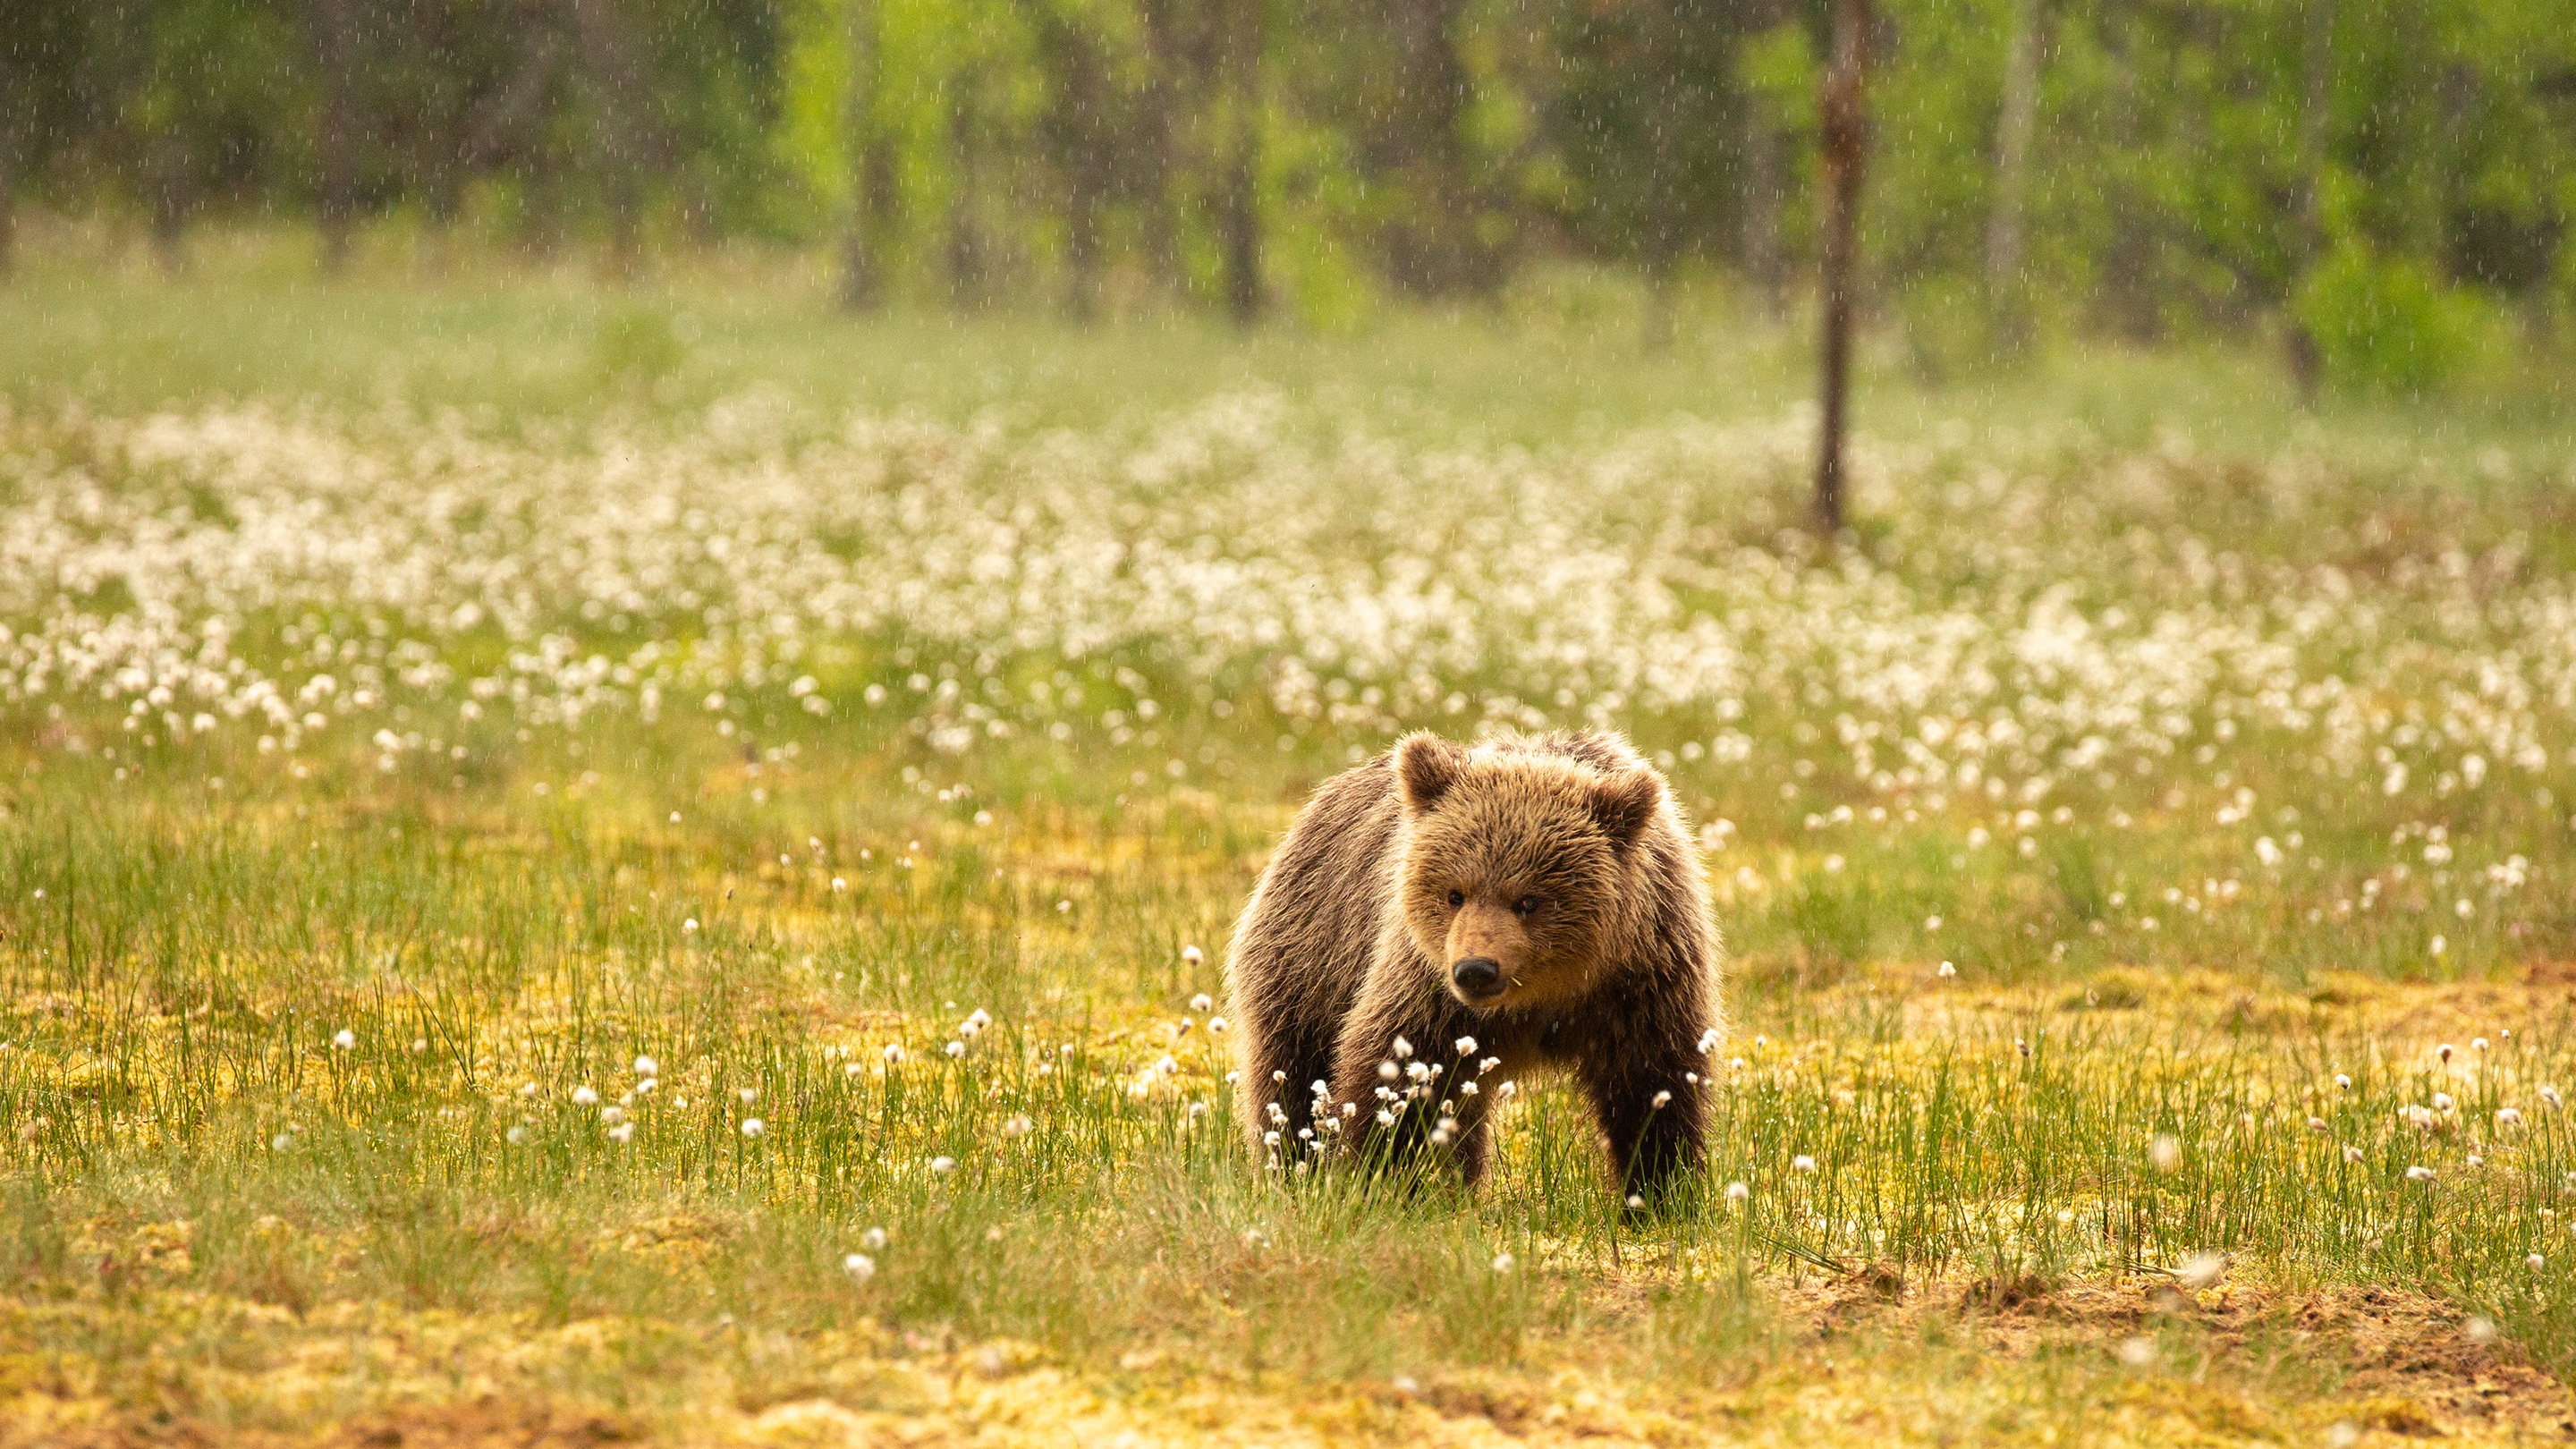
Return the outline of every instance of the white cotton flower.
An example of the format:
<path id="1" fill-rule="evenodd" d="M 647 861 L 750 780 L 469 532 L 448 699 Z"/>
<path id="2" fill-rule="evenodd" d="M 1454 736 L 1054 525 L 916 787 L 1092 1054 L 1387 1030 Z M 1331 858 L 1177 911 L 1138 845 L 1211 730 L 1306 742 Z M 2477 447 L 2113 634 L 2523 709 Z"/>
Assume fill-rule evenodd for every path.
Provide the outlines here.
<path id="1" fill-rule="evenodd" d="M 739 1127 L 742 1135 L 748 1138 L 756 1138 L 762 1136 L 766 1129 L 765 1123 L 761 1118 L 753 1117 L 744 1119 Z"/>
<path id="2" fill-rule="evenodd" d="M 1193 944 L 1184 946 L 1181 953 L 1181 958 L 1185 965 L 1193 967 L 1201 965 L 1204 960 L 1204 954 L 1198 946 Z"/>
<path id="3" fill-rule="evenodd" d="M 331 1042 L 335 1048 L 341 1050 L 353 1050 L 357 1044 L 354 1032 L 344 1028 L 336 1033 Z"/>
<path id="4" fill-rule="evenodd" d="M 942 1155 L 934 1158 L 930 1165 L 933 1174 L 944 1176 L 954 1172 L 958 1164 L 954 1158 Z"/>
<path id="5" fill-rule="evenodd" d="M 2497 1109 L 2494 1115 L 2494 1120 L 2499 1127 L 2509 1127 L 2521 1125 L 2523 1119 L 2520 1110 L 2510 1107 Z"/>
<path id="6" fill-rule="evenodd" d="M 873 1258 L 863 1253 L 852 1252 L 844 1257 L 843 1270 L 854 1280 L 863 1284 L 876 1276 L 877 1264 Z"/>
<path id="7" fill-rule="evenodd" d="M 945 1044 L 944 1051 L 946 1056 L 952 1059 L 962 1058 L 966 1054 L 967 1048 L 965 1042 L 961 1040 L 952 1040 Z"/>
<path id="8" fill-rule="evenodd" d="M 1478 1044 L 1475 1038 L 1471 1036 L 1461 1036 L 1453 1044 L 1457 1055 L 1463 1058 L 1474 1054 L 1477 1050 Z"/>
<path id="9" fill-rule="evenodd" d="M 2228 1262 L 2223 1255 L 2213 1252 L 2204 1252 L 2190 1256 L 2176 1273 L 2177 1280 L 2187 1289 L 2198 1291 L 2215 1286 L 2225 1274 Z"/>
<path id="10" fill-rule="evenodd" d="M 861 1236 L 860 1242 L 863 1249 L 871 1253 L 882 1253 L 888 1245 L 889 1237 L 887 1230 L 880 1226 L 868 1228 Z"/>
<path id="11" fill-rule="evenodd" d="M 692 917 L 684 919 L 682 927 L 684 933 L 695 933 L 701 928 L 696 918 Z"/>
<path id="12" fill-rule="evenodd" d="M 889 1065 L 900 1064 L 904 1059 L 904 1049 L 898 1044 L 888 1044 L 883 1048 L 882 1055 L 884 1061 Z"/>
<path id="13" fill-rule="evenodd" d="M 586 1084 L 575 1089 L 571 1096 L 571 1101 L 577 1106 L 590 1106 L 598 1104 L 601 1099 L 593 1088 Z"/>
<path id="14" fill-rule="evenodd" d="M 621 1144 L 629 1143 L 634 1135 L 636 1123 L 631 1122 L 622 1122 L 608 1128 L 607 1135 L 613 1140 Z"/>
<path id="15" fill-rule="evenodd" d="M 1005 1138 L 1017 1138 L 1025 1135 L 1033 1129 L 1032 1119 L 1024 1114 L 1012 1116 L 1001 1125 L 1000 1131 Z"/>
<path id="16" fill-rule="evenodd" d="M 1413 1055 L 1413 1046 L 1405 1037 L 1398 1035 L 1393 1040 L 1391 1047 L 1391 1054 L 1398 1060 L 1409 1058 Z"/>
<path id="17" fill-rule="evenodd" d="M 1791 1164 L 1792 1170 L 1799 1173 L 1812 1174 L 1818 1170 L 1817 1161 L 1812 1155 L 1800 1154 L 1793 1157 Z"/>
<path id="18" fill-rule="evenodd" d="M 1516 1266 L 1516 1258 L 1510 1253 L 1506 1251 L 1497 1254 L 1492 1261 L 1492 1271 L 1498 1275 L 1511 1273 Z"/>
<path id="19" fill-rule="evenodd" d="M 1667 1106 L 1671 1103 L 1673 1096 L 1672 1092 L 1668 1090 L 1659 1090 L 1650 1101 L 1653 1109 L 1659 1110 Z"/>
<path id="20" fill-rule="evenodd" d="M 1221 1016 L 1211 1016 L 1207 1023 L 1207 1029 L 1211 1035 L 1223 1035 L 1228 1029 L 1228 1022 L 1226 1018 Z"/>
<path id="21" fill-rule="evenodd" d="M 2412 1182 L 2430 1182 L 2435 1180 L 2437 1174 L 2431 1167 L 2420 1165 L 2410 1165 L 2405 1171 L 2405 1178 Z"/>
<path id="22" fill-rule="evenodd" d="M 1190 1005 L 1194 1012 L 1204 1013 L 1212 1009 L 1213 999 L 1206 993 L 1202 992 L 1196 994 L 1191 998 Z"/>
<path id="23" fill-rule="evenodd" d="M 2151 1138 L 2148 1150 L 2149 1163 L 2158 1171 L 2172 1171 L 2179 1165 L 2181 1158 L 2181 1145 L 2178 1138 L 2170 1134 L 2157 1134 Z"/>
<path id="24" fill-rule="evenodd" d="M 649 1078 L 658 1076 L 658 1064 L 650 1055 L 639 1055 L 633 1061 L 633 1071 L 638 1077 Z"/>

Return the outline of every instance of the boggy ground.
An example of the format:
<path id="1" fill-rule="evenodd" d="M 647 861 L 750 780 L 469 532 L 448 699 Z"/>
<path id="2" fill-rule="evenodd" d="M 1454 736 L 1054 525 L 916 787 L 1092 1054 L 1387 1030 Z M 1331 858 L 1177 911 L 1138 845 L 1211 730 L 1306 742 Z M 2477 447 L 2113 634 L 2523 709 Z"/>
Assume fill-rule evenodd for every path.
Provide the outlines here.
<path id="1" fill-rule="evenodd" d="M 1915 1286 L 1866 1273 L 1836 1280 L 1762 1283 L 1763 1343 L 1715 1380 L 1618 1374 L 1575 1343 L 1531 1342 L 1528 1363 L 1321 1385 L 1192 1358 L 1186 1345 L 1130 1352 L 1114 1365 L 1064 1364 L 1029 1342 L 887 1332 L 880 1324 L 812 1339 L 756 1341 L 739 1328 L 591 1320 L 547 1328 L 508 1319 L 335 1310 L 306 1317 L 176 1289 L 10 1313 L 6 1333 L 10 1398 L 0 1443 L 108 1449 L 134 1445 L 585 1446 L 620 1444 L 903 1445 L 1068 1443 L 1325 1445 L 1360 1441 L 1452 1445 L 2062 1442 L 2096 1444 L 2372 1443 L 2431 1437 L 2476 1444 L 2557 1441 L 2576 1435 L 2576 1407 L 2563 1386 L 2481 1323 L 2405 1291 L 2230 1285 L 2193 1293 L 2132 1281 Z M 595 1361 L 623 1338 L 678 1337 L 687 1359 L 658 1409 L 611 1407 Z M 213 1324 L 229 1339 L 220 1375 L 154 1353 L 111 1366 L 44 1350 L 66 1334 L 180 1342 Z M 1613 1279 L 1594 1290 L 1614 1299 L 1634 1287 Z"/>

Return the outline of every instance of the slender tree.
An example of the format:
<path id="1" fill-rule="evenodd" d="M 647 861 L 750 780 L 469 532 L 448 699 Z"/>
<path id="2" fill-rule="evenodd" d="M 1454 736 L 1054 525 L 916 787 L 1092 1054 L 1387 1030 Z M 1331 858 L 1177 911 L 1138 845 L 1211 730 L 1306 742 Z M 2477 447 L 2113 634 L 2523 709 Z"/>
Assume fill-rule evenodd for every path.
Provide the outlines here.
<path id="1" fill-rule="evenodd" d="M 2307 0 L 2301 73 L 2299 169 L 2295 205 L 2296 252 L 2301 276 L 2321 261 L 2325 248 L 2323 190 L 2330 131 L 2330 110 L 2334 55 L 2335 0 Z M 2322 359 L 2316 338 L 2294 310 L 2287 333 L 2288 364 L 2303 404 L 2314 405 L 2321 382 Z"/>
<path id="2" fill-rule="evenodd" d="M 1265 31 L 1262 0 L 1218 0 L 1223 29 L 1219 50 L 1225 137 L 1219 189 L 1219 221 L 1223 255 L 1225 305 L 1228 316 L 1240 327 L 1257 322 L 1265 306 L 1258 172 L 1260 161 L 1262 93 L 1260 81 Z"/>
<path id="3" fill-rule="evenodd" d="M 611 232 L 610 267 L 617 277 L 631 276 L 640 264 L 644 172 L 648 146 L 646 131 L 647 80 L 620 0 L 570 0 L 597 112 L 593 130 Z"/>
<path id="4" fill-rule="evenodd" d="M 876 153 L 877 128 L 873 119 L 879 80 L 879 9 L 877 0 L 845 0 L 847 84 L 843 98 L 851 200 L 843 246 L 840 303 L 845 310 L 868 311 L 880 303 L 884 279 L 882 262 L 875 247 L 871 165 Z"/>
<path id="5" fill-rule="evenodd" d="M 2042 0 L 2013 0 L 2006 42 L 2005 68 L 1996 144 L 1993 194 L 1985 238 L 1984 277 L 1990 328 L 1997 351 L 2016 355 L 2028 346 L 2032 324 L 2028 291 L 2023 272 L 2025 198 L 2030 151 L 2036 124 L 2042 57 Z"/>
<path id="6" fill-rule="evenodd" d="M 945 267 L 951 305 L 960 308 L 979 307 L 986 299 L 990 273 L 990 250 L 981 215 L 983 183 L 982 91 L 984 63 L 971 59 L 958 66 L 947 79 L 949 191 L 946 222 Z"/>
<path id="7" fill-rule="evenodd" d="M 7 42 L 15 37 L 0 37 L 0 278 L 6 278 L 14 267 L 16 248 L 16 190 L 20 172 L 22 149 L 30 143 L 28 81 L 21 73 L 15 47 Z"/>
<path id="8" fill-rule="evenodd" d="M 1383 11 L 1395 72 L 1386 114 L 1380 118 L 1378 144 L 1408 197 L 1403 215 L 1386 230 L 1389 269 L 1398 283 L 1423 296 L 1444 296 L 1483 290 L 1500 279 L 1486 246 L 1475 236 L 1477 202 L 1462 125 L 1472 96 L 1469 76 L 1460 54 L 1461 33 L 1468 11 L 1467 0 L 1389 0 Z"/>
<path id="9" fill-rule="evenodd" d="M 1142 34 L 1145 77 L 1136 120 L 1136 163 L 1140 172 L 1133 189 L 1141 199 L 1144 261 L 1153 287 L 1159 292 L 1175 289 L 1180 277 L 1179 229 L 1174 190 L 1176 136 L 1182 72 L 1178 30 L 1177 0 L 1139 0 L 1138 15 Z"/>
<path id="10" fill-rule="evenodd" d="M 356 211 L 362 53 L 357 0 L 313 0 L 312 16 L 323 91 L 318 152 L 321 175 L 319 217 L 323 237 L 325 270 L 336 275 L 346 267 Z"/>
<path id="11" fill-rule="evenodd" d="M 1760 298 L 1765 315 L 1777 322 L 1786 312 L 1787 292 L 1781 225 L 1784 160 L 1783 137 L 1762 96 L 1746 94 L 1740 102 L 1742 173 L 1739 251 L 1746 274 Z"/>
<path id="12" fill-rule="evenodd" d="M 2108 192 L 2109 233 L 2104 253 L 2105 300 L 2114 332 L 2132 342 L 2152 342 L 2158 331 L 2159 313 L 2151 275 L 2153 214 L 2144 194 L 2145 167 L 2138 153 L 2144 136 L 2139 80 L 2141 19 L 2135 14 L 2135 0 L 2106 0 L 2100 15 L 2108 73 L 2107 93 L 2109 156 L 2100 159 Z"/>
<path id="13" fill-rule="evenodd" d="M 1824 174 L 1825 205 L 1822 268 L 1821 422 L 1813 504 L 1816 527 L 1829 537 L 1839 533 L 1845 522 L 1844 436 L 1846 425 L 1850 341 L 1857 266 L 1857 225 L 1868 139 L 1864 79 L 1870 17 L 1869 0 L 1836 0 L 1833 16 L 1833 54 L 1819 94 L 1820 159 Z"/>

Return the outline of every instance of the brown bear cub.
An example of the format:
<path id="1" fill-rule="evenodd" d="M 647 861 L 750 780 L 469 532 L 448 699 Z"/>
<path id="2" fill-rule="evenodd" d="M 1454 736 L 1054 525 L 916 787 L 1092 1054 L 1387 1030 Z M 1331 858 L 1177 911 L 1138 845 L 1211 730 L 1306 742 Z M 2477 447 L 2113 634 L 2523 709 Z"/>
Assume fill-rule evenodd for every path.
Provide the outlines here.
<path id="1" fill-rule="evenodd" d="M 1325 783 L 1307 803 L 1257 887 L 1235 932 L 1228 969 L 1245 1123 L 1259 1158 L 1281 1167 L 1353 1152 L 1372 1159 L 1426 1148 L 1447 1153 L 1472 1187 L 1490 1151 L 1486 1113 L 1522 1074 L 1552 1069 L 1568 1073 L 1588 1095 L 1625 1198 L 1651 1197 L 1702 1160 L 1707 1113 L 1705 1064 L 1720 1031 L 1720 948 L 1697 847 L 1663 780 L 1617 735 L 1563 732 L 1461 745 L 1424 732 Z"/>

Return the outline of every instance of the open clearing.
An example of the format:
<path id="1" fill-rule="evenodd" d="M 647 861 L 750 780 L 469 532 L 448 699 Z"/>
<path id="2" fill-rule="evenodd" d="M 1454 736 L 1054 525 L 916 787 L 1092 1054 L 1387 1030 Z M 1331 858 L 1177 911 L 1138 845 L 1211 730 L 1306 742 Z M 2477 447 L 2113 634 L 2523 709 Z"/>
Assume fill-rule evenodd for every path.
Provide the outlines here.
<path id="1" fill-rule="evenodd" d="M 2576 451 L 2544 417 L 2466 434 L 2402 409 L 2318 425 L 2203 400 L 2046 413 L 2066 370 L 1984 399 L 1917 397 L 1858 449 L 1859 535 L 1831 557 L 1798 531 L 1807 424 L 1750 373 L 1737 412 L 1622 411 L 1600 356 L 1454 321 L 1391 341 L 1345 380 L 1299 345 L 1138 336 L 1135 383 L 1008 370 L 1011 323 L 958 335 L 956 373 L 865 358 L 938 341 L 936 328 L 849 334 L 856 373 L 681 310 L 489 314 L 418 343 L 429 301 L 284 291 L 264 351 L 217 381 L 123 341 L 116 320 L 196 304 L 107 281 L 89 302 L 8 301 L 20 385 L 0 430 L 0 1443 L 261 1445 L 2328 1442 L 2555 1439 L 2576 1432 L 2576 1143 L 2560 1095 L 2576 1089 Z M 1530 1082 L 1480 1198 L 1253 1169 L 1228 1111 L 1221 969 L 1228 922 L 1305 789 L 1399 731 L 1617 726 L 1662 764 L 1701 831 L 1734 959 L 1709 1182 L 1664 1218 L 1623 1223 L 1570 1100 Z M 475 359 L 509 356 L 536 407 L 476 394 Z"/>

